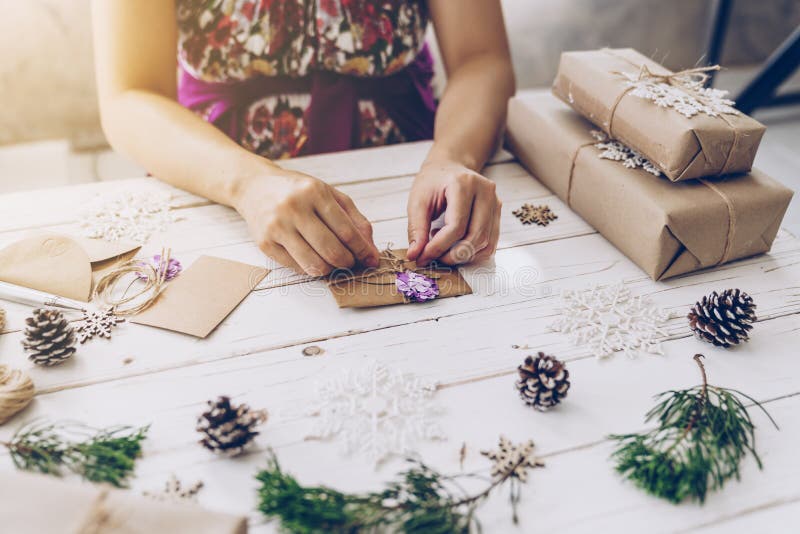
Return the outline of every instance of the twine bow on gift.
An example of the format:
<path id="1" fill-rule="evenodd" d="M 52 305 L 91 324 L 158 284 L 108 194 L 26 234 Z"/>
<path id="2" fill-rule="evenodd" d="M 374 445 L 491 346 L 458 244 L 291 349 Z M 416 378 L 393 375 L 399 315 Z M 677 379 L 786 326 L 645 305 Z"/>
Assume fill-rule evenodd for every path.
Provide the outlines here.
<path id="1" fill-rule="evenodd" d="M 414 262 L 400 257 L 391 249 L 392 245 L 388 244 L 387 248 L 381 252 L 379 257 L 382 266 L 376 269 L 369 269 L 357 274 L 337 272 L 332 279 L 335 284 L 352 280 L 357 280 L 365 284 L 382 286 L 394 284 L 405 303 L 416 302 L 422 302 L 435 299 L 440 293 L 436 280 L 440 277 L 435 268 L 425 267 L 417 267 Z M 391 275 L 391 279 L 387 281 L 384 276 Z M 410 264 L 414 264 L 413 268 Z"/>
<path id="2" fill-rule="evenodd" d="M 716 175 L 726 175 L 742 139 L 741 128 L 726 115 L 740 116 L 740 112 L 734 108 L 735 102 L 724 97 L 727 92 L 705 87 L 710 72 L 718 71 L 722 68 L 718 65 L 691 68 L 675 72 L 654 73 L 646 64 L 640 64 L 609 49 L 604 49 L 604 52 L 635 67 L 639 71 L 635 74 L 629 72 L 615 71 L 611 73 L 624 77 L 628 83 L 616 98 L 609 110 L 606 121 L 602 121 L 604 130 L 611 138 L 619 138 L 613 131 L 613 124 L 617 109 L 623 99 L 629 95 L 650 99 L 658 105 L 664 107 L 671 107 L 688 118 L 701 113 L 723 121 L 732 131 L 733 137 L 722 165 Z M 648 88 L 649 83 L 653 87 L 663 84 L 682 92 L 685 97 L 677 98 L 678 103 L 671 101 L 666 103 L 653 96 Z"/>

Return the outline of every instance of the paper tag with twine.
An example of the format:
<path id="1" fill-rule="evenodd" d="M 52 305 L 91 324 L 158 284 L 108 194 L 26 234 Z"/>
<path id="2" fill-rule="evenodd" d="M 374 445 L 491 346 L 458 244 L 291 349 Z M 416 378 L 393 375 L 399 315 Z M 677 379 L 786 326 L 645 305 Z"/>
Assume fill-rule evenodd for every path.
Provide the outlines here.
<path id="1" fill-rule="evenodd" d="M 457 268 L 439 265 L 424 267 L 417 267 L 416 262 L 406 259 L 406 249 L 393 249 L 389 247 L 381 253 L 379 266 L 375 268 L 360 268 L 353 270 L 337 270 L 329 276 L 328 285 L 340 308 L 359 308 L 428 301 L 436 299 L 471 294 L 472 290 Z"/>

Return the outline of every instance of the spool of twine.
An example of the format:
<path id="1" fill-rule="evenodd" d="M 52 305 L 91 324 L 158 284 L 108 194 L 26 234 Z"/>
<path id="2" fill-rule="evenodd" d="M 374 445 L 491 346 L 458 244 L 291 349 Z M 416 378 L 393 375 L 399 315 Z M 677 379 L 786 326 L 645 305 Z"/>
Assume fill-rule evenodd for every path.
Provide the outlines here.
<path id="1" fill-rule="evenodd" d="M 0 424 L 4 423 L 17 413 L 23 409 L 30 403 L 34 396 L 35 392 L 35 388 L 32 380 L 28 374 L 18 369 L 12 369 L 5 365 L 0 364 Z"/>

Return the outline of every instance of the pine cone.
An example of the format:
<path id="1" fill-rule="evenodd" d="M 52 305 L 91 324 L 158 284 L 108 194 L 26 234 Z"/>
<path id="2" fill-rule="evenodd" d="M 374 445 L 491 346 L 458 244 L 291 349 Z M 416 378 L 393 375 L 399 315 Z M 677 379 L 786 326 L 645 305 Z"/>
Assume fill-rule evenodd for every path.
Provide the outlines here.
<path id="1" fill-rule="evenodd" d="M 728 289 L 719 294 L 715 291 L 698 302 L 693 306 L 688 315 L 689 325 L 698 338 L 709 342 L 715 345 L 727 348 L 749 339 L 749 330 L 753 329 L 751 324 L 756 320 L 755 311 L 756 306 L 750 296 L 739 289 Z"/>
<path id="2" fill-rule="evenodd" d="M 565 397 L 570 386 L 569 373 L 565 367 L 564 363 L 552 356 L 539 352 L 535 359 L 531 356 L 527 356 L 523 365 L 519 366 L 518 370 L 520 379 L 516 382 L 516 386 L 520 393 L 520 397 L 529 405 L 543 412 L 560 403 L 563 397 Z"/>
<path id="3" fill-rule="evenodd" d="M 72 356 L 75 352 L 75 338 L 74 329 L 59 310 L 36 309 L 31 317 L 26 319 L 25 338 L 22 342 L 24 348 L 29 354 L 29 360 L 38 365 L 51 366 L 59 364 Z"/>
<path id="4" fill-rule="evenodd" d="M 268 416 L 266 410 L 252 410 L 245 403 L 234 407 L 230 402 L 230 398 L 226 396 L 221 396 L 213 401 L 208 401 L 209 409 L 198 418 L 196 429 L 205 436 L 199 442 L 205 447 L 213 452 L 230 456 L 235 456 L 241 453 L 250 442 L 259 432 L 255 430 L 256 426 L 266 421 Z"/>

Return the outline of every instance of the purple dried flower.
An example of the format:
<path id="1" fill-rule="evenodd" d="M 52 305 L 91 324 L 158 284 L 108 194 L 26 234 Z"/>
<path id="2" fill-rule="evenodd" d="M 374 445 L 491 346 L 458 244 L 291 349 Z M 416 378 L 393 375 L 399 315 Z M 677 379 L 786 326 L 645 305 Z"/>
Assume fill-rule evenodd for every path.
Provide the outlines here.
<path id="1" fill-rule="evenodd" d="M 173 258 L 170 258 L 166 266 L 162 265 L 161 255 L 157 254 L 152 259 L 151 264 L 159 275 L 165 269 L 164 277 L 165 281 L 169 281 L 175 278 L 182 270 L 181 262 Z M 138 278 L 145 280 L 147 277 L 142 273 L 137 273 Z M 141 265 L 147 265 L 147 261 L 142 261 Z"/>
<path id="2" fill-rule="evenodd" d="M 413 302 L 423 302 L 434 299 L 439 295 L 439 288 L 435 280 L 427 276 L 407 270 L 404 272 L 398 273 L 395 281 L 397 289 L 408 299 Z"/>

